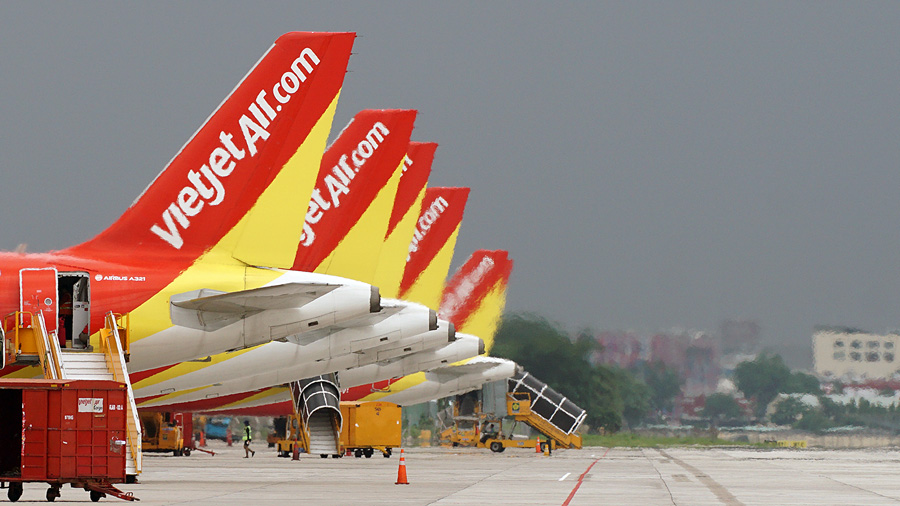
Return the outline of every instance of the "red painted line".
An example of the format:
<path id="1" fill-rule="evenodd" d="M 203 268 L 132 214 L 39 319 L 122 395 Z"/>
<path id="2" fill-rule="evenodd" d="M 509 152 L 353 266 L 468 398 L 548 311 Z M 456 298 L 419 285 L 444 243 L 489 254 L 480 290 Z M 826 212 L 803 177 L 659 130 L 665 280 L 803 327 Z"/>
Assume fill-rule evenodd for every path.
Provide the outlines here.
<path id="1" fill-rule="evenodd" d="M 578 480 L 576 484 L 565 501 L 561 506 L 568 506 L 571 501 L 581 485 L 586 475 L 597 462 L 608 454 L 610 448 L 607 448 L 606 452 L 599 458 L 593 461 L 584 472 L 580 475 Z"/>

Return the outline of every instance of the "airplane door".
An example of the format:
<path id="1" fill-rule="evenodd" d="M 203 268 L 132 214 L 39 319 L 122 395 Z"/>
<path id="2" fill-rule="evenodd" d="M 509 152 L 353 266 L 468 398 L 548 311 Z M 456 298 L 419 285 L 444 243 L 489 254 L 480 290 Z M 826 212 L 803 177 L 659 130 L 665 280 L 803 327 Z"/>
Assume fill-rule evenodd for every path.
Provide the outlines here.
<path id="1" fill-rule="evenodd" d="M 31 312 L 36 316 L 39 311 L 43 313 L 48 333 L 54 333 L 57 329 L 58 314 L 57 293 L 57 270 L 53 268 L 28 268 L 20 270 L 20 310 L 24 312 Z"/>

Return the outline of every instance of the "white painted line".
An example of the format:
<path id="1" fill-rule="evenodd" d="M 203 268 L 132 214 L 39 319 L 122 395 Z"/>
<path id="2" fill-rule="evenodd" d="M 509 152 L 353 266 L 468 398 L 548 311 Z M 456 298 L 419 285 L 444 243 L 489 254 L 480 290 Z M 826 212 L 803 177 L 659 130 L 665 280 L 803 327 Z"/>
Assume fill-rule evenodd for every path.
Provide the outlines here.
<path id="1" fill-rule="evenodd" d="M 558 481 L 563 481 L 572 473 L 567 473 L 561 477 Z"/>

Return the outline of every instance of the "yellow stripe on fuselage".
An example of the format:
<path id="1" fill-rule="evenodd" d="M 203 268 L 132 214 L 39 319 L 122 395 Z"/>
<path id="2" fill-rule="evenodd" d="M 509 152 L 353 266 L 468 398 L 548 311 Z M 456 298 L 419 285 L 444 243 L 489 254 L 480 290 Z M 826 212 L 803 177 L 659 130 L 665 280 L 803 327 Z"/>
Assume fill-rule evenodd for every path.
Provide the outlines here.
<path id="1" fill-rule="evenodd" d="M 429 264 L 417 278 L 415 282 L 403 296 L 404 300 L 416 302 L 431 308 L 439 308 L 444 288 L 444 284 L 448 274 L 460 228 L 460 223 Z"/>
<path id="2" fill-rule="evenodd" d="M 381 188 L 369 207 L 365 210 L 359 219 L 335 248 L 319 265 L 314 272 L 352 279 L 371 284 L 374 280 L 375 271 L 379 261 L 380 252 L 390 219 L 403 166 L 402 161 L 385 185 Z"/>
<path id="3" fill-rule="evenodd" d="M 423 187 L 415 201 L 384 241 L 372 285 L 378 286 L 382 297 L 399 299 L 399 290 L 409 251 L 409 247 L 415 231 L 416 224 L 425 194 L 425 187 Z"/>
<path id="4" fill-rule="evenodd" d="M 356 402 L 367 401 L 374 401 L 420 384 L 426 381 L 426 377 L 424 372 L 418 372 L 416 373 L 406 375 L 394 383 L 385 391 L 373 392 Z"/>
<path id="5" fill-rule="evenodd" d="M 178 377 L 189 373 L 198 371 L 210 366 L 224 362 L 229 359 L 234 358 L 257 348 L 256 347 L 246 349 L 223 353 L 218 354 L 210 357 L 208 361 L 199 362 L 199 361 L 182 362 L 160 372 L 134 383 L 133 387 L 137 390 L 149 387 Z M 171 395 L 180 395 L 188 391 L 180 391 Z"/>
<path id="6" fill-rule="evenodd" d="M 276 396 L 282 395 L 289 389 L 282 387 L 271 387 L 246 398 L 224 405 L 217 409 L 223 410 L 226 409 L 239 409 L 243 407 L 250 407 L 264 403 L 256 402 L 262 400 Z"/>
<path id="7" fill-rule="evenodd" d="M 209 386 L 205 386 L 182 391 L 175 392 L 157 397 L 154 398 L 142 403 L 138 403 L 138 407 L 142 407 L 146 404 L 150 402 L 156 404 L 160 404 L 160 401 L 164 401 L 173 399 L 183 394 L 190 393 L 209 388 Z"/>

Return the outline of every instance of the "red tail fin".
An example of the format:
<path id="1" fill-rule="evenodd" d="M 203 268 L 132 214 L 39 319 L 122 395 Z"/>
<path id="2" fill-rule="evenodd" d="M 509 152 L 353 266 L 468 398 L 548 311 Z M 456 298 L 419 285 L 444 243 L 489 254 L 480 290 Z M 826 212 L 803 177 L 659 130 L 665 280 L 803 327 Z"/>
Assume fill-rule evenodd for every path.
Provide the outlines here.
<path id="1" fill-rule="evenodd" d="M 429 143 L 411 142 L 408 147 L 389 222 L 373 282 L 378 287 L 383 297 L 394 298 L 399 297 L 400 285 L 406 263 L 410 241 L 414 232 L 424 196 L 427 180 L 431 172 L 431 167 L 437 143 Z"/>
<path id="2" fill-rule="evenodd" d="M 461 332 L 474 333 L 463 329 L 478 310 L 484 300 L 490 293 L 507 284 L 513 267 L 513 262 L 508 257 L 508 252 L 500 250 L 491 251 L 485 250 L 479 250 L 474 252 L 464 265 L 460 267 L 446 285 L 440 306 L 439 313 L 440 317 L 452 322 Z M 479 337 L 486 338 L 480 334 L 474 334 Z"/>
<path id="3" fill-rule="evenodd" d="M 336 99 L 341 88 L 355 33 L 300 33 L 282 35 L 256 65 L 119 220 L 92 240 L 70 249 L 73 253 L 104 251 L 108 254 L 117 251 L 129 256 L 158 253 L 189 259 L 195 258 L 218 243 L 250 209 Z"/>
<path id="4" fill-rule="evenodd" d="M 426 185 L 431 172 L 431 168 L 438 143 L 410 142 L 404 162 L 403 174 L 400 181 L 385 239 L 390 235 L 413 205 Z"/>
<path id="5" fill-rule="evenodd" d="M 346 264 L 360 264 L 363 256 L 372 253 L 359 251 L 359 247 L 375 248 L 374 257 L 363 270 L 367 272 L 374 270 L 381 241 L 388 223 L 399 179 L 399 169 L 406 153 L 416 116 L 415 110 L 369 110 L 358 113 L 326 151 L 322 159 L 315 188 L 312 193 L 293 267 L 297 270 L 326 272 L 337 275 L 352 277 L 346 269 L 355 270 Z M 382 209 L 374 210 L 369 208 L 384 189 L 390 195 L 383 195 Z M 340 259 L 335 259 L 336 251 L 341 244 L 346 244 L 352 251 Z M 379 223 L 368 223 L 361 228 L 357 226 L 364 215 L 368 216 L 373 213 L 380 215 L 373 218 Z M 391 189 L 387 188 L 388 182 L 394 180 Z"/>
<path id="6" fill-rule="evenodd" d="M 437 307 L 455 246 L 455 238 L 460 226 L 469 192 L 469 188 L 427 188 L 413 238 L 410 244 L 407 263 L 400 286 L 400 297 L 424 304 L 429 307 Z"/>

